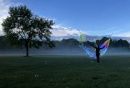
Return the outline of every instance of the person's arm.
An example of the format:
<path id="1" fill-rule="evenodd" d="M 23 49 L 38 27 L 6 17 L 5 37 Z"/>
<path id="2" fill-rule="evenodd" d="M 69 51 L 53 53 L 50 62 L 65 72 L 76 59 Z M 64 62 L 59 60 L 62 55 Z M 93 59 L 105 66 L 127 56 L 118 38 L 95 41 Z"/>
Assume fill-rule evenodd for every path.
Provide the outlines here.
<path id="1" fill-rule="evenodd" d="M 106 46 L 103 47 L 99 49 L 102 49 Z"/>

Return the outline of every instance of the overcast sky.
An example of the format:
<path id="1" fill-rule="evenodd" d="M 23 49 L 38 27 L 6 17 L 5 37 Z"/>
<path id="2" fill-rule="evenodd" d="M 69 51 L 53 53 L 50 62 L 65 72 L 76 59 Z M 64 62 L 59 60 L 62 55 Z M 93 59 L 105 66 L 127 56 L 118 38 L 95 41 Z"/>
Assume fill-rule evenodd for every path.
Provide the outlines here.
<path id="1" fill-rule="evenodd" d="M 77 29 L 84 33 L 88 35 L 108 35 L 126 37 L 130 37 L 130 0 L 0 0 L 0 24 L 2 23 L 2 19 L 5 19 L 8 15 L 8 10 L 10 6 L 26 5 L 33 13 L 41 17 L 45 17 L 49 19 L 53 19 L 55 23 L 54 27 L 53 25 L 54 30 L 51 32 L 53 32 L 53 36 L 58 38 L 61 36 L 70 37 L 74 36 L 76 37 L 80 35 L 79 31 L 77 31 Z M 3 35 L 2 28 L 0 25 L 0 35 Z"/>

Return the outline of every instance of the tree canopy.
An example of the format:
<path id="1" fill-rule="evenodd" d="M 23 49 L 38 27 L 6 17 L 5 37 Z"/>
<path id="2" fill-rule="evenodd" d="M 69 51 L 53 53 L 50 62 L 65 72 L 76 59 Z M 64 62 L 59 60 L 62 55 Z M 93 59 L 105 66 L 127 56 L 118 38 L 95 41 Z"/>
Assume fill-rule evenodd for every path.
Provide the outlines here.
<path id="1" fill-rule="evenodd" d="M 43 44 L 47 44 L 51 47 L 55 46 L 54 45 L 52 41 L 50 41 L 51 32 L 50 29 L 52 29 L 52 25 L 54 24 L 53 20 L 49 20 L 45 18 L 39 17 L 35 15 L 25 6 L 20 6 L 16 7 L 10 7 L 9 10 L 9 16 L 5 19 L 4 20 L 2 24 L 5 35 L 5 39 L 9 44 L 10 45 L 14 46 L 18 48 L 20 48 L 25 47 L 26 49 L 26 56 L 29 56 L 29 48 L 36 47 L 34 48 L 39 48 Z"/>

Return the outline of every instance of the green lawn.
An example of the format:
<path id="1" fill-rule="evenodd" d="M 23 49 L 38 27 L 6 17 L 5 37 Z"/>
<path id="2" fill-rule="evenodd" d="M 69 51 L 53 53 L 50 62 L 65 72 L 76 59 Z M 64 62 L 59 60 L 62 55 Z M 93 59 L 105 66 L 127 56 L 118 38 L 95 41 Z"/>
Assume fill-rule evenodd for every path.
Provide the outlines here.
<path id="1" fill-rule="evenodd" d="M 100 59 L 101 61 L 100 63 L 96 63 L 96 60 L 92 59 L 88 59 L 87 56 L 60 56 L 56 55 L 58 56 L 51 55 L 53 56 L 32 56 L 28 57 L 18 56 L 0 56 L 0 88 L 130 88 L 130 56 L 105 56 Z"/>

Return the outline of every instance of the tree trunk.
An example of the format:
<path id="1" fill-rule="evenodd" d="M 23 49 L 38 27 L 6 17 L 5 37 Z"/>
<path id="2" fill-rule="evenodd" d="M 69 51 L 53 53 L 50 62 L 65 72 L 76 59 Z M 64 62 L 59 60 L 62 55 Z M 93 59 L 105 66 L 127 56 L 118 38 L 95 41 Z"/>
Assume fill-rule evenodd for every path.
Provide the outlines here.
<path id="1" fill-rule="evenodd" d="M 26 42 L 26 57 L 30 56 L 29 55 L 29 51 L 28 42 Z"/>

